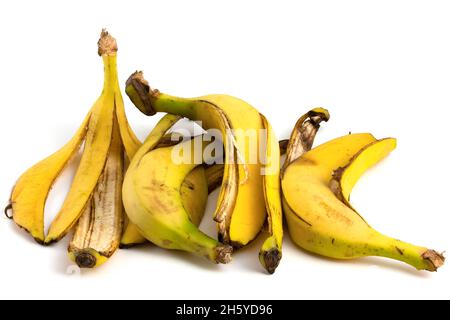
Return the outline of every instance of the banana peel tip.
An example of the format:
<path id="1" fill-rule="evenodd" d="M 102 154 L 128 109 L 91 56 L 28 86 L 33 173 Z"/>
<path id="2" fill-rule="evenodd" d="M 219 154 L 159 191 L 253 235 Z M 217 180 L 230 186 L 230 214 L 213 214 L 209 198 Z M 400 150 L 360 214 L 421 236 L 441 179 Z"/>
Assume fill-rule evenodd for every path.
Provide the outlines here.
<path id="1" fill-rule="evenodd" d="M 267 271 L 270 274 L 274 274 L 274 273 L 280 262 L 282 257 L 282 255 L 281 251 L 276 248 L 273 248 L 268 251 L 261 251 L 260 254 L 260 261 L 263 266 Z"/>
<path id="2" fill-rule="evenodd" d="M 110 56 L 115 54 L 118 50 L 116 39 L 110 35 L 108 31 L 106 29 L 102 29 L 102 30 L 99 41 L 98 42 L 98 52 L 99 56 L 107 55 Z"/>
<path id="3" fill-rule="evenodd" d="M 157 96 L 160 91 L 151 89 L 148 82 L 144 78 L 142 71 L 136 71 L 130 76 L 126 82 L 126 92 L 130 99 L 137 108 L 143 113 L 148 116 L 156 114 L 152 101 L 150 96 Z"/>

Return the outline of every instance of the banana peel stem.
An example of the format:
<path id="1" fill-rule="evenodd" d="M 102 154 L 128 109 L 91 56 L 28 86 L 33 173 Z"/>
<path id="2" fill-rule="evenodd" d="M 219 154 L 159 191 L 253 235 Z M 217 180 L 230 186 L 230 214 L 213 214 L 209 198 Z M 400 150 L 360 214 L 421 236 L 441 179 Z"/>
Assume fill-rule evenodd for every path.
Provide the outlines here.
<path id="1" fill-rule="evenodd" d="M 363 254 L 365 256 L 373 255 L 392 259 L 404 262 L 412 266 L 418 270 L 424 270 L 432 272 L 436 272 L 445 262 L 445 257 L 436 251 L 391 238 L 382 234 L 379 234 L 374 237 L 368 246 L 368 251 Z"/>
<path id="2" fill-rule="evenodd" d="M 115 55 L 118 50 L 116 39 L 109 34 L 106 30 L 107 29 L 102 29 L 102 30 L 99 41 L 98 42 L 98 52 L 99 56 L 108 55 L 108 56 Z"/>
<path id="3" fill-rule="evenodd" d="M 281 171 L 281 176 L 283 176 L 285 171 L 289 165 L 297 159 L 303 154 L 311 149 L 315 137 L 317 132 L 320 127 L 321 122 L 325 121 L 326 122 L 331 118 L 328 110 L 321 108 L 314 108 L 299 118 L 299 119 L 295 125 L 288 143 L 286 147 L 286 159 Z"/>
<path id="4" fill-rule="evenodd" d="M 132 101 L 135 106 L 143 113 L 148 116 L 156 115 L 156 111 L 150 98 L 150 96 L 157 96 L 160 92 L 157 90 L 152 90 L 147 82 L 144 77 L 142 71 L 136 71 L 130 76 L 126 82 L 126 92 Z"/>
<path id="5" fill-rule="evenodd" d="M 428 271 L 436 272 L 443 265 L 445 261 L 445 258 L 443 253 L 439 253 L 434 250 L 427 250 L 426 252 L 422 254 L 422 258 L 426 261 L 428 262 L 429 267 Z"/>
<path id="6" fill-rule="evenodd" d="M 220 245 L 215 248 L 216 253 L 216 263 L 226 264 L 230 263 L 232 259 L 233 247 L 228 245 Z"/>
<path id="7" fill-rule="evenodd" d="M 83 252 L 77 255 L 76 254 L 75 260 L 76 264 L 81 268 L 93 268 L 96 264 L 97 261 L 95 257 L 91 254 L 87 252 Z"/>
<path id="8" fill-rule="evenodd" d="M 104 263 L 110 258 L 110 254 L 107 255 L 91 248 L 86 248 L 79 250 L 75 250 L 72 252 L 69 251 L 69 255 L 70 259 L 78 265 L 78 267 L 85 269 L 90 269 L 98 267 Z"/>

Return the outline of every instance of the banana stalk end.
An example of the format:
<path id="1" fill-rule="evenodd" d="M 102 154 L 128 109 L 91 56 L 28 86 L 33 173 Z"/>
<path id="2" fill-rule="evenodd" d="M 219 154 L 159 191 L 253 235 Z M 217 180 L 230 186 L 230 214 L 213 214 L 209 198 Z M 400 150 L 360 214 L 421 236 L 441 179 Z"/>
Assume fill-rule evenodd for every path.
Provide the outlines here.
<path id="1" fill-rule="evenodd" d="M 216 248 L 216 263 L 227 264 L 231 262 L 232 261 L 232 257 L 233 247 L 228 245 L 221 245 L 217 247 Z"/>
<path id="2" fill-rule="evenodd" d="M 288 166 L 306 152 L 311 149 L 317 132 L 320 127 L 321 122 L 326 122 L 330 119 L 330 115 L 327 109 L 321 108 L 314 108 L 299 118 L 295 125 L 288 143 L 286 147 L 286 158 L 283 166 L 281 170 L 281 176 L 283 177 Z"/>
<path id="3" fill-rule="evenodd" d="M 422 254 L 422 258 L 428 262 L 429 266 L 428 271 L 435 272 L 444 264 L 445 260 L 445 259 L 444 255 L 433 250 L 428 250 Z"/>
<path id="4" fill-rule="evenodd" d="M 144 78 L 142 71 L 137 71 L 131 75 L 126 82 L 126 92 L 129 97 L 133 103 L 140 111 L 146 115 L 150 116 L 156 114 L 156 112 L 153 106 L 153 103 L 149 96 L 157 96 L 160 92 L 157 90 L 152 90 L 147 82 Z"/>
<path id="5" fill-rule="evenodd" d="M 107 55 L 110 56 L 115 55 L 118 50 L 116 39 L 110 35 L 106 29 L 102 29 L 102 30 L 99 41 L 98 42 L 98 52 L 99 56 Z"/>

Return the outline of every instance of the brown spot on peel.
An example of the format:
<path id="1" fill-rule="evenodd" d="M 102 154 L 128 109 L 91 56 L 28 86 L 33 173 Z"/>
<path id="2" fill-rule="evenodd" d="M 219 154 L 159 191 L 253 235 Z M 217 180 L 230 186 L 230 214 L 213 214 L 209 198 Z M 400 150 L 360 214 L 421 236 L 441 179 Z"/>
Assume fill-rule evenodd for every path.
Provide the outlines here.
<path id="1" fill-rule="evenodd" d="M 334 171 L 332 175 L 332 179 L 330 181 L 329 186 L 331 190 L 342 203 L 343 201 L 346 205 L 346 201 L 343 195 L 342 190 L 340 183 L 341 179 L 342 179 L 342 175 L 345 169 L 346 168 L 340 167 Z"/>

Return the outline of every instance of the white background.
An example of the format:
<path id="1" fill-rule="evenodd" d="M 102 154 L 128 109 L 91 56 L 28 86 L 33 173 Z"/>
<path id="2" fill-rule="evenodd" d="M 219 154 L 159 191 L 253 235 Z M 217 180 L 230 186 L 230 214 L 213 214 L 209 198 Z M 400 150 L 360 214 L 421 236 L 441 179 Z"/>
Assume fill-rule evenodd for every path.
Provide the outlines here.
<path id="1" fill-rule="evenodd" d="M 226 93 L 243 98 L 263 112 L 270 120 L 280 138 L 287 138 L 297 118 L 314 105 L 330 109 L 332 119 L 321 129 L 317 143 L 351 132 L 372 132 L 378 137 L 398 137 L 398 149 L 361 179 L 352 196 L 353 203 L 375 228 L 392 236 L 441 251 L 450 249 L 449 183 L 450 179 L 449 126 L 447 122 L 450 115 L 450 4 L 446 1 L 319 1 L 72 1 L 42 1 L 0 1 L 0 129 L 1 145 L 0 200 L 5 205 L 14 182 L 23 171 L 61 146 L 70 138 L 102 89 L 102 63 L 95 50 L 100 28 L 105 27 L 118 39 L 120 79 L 122 86 L 131 72 L 142 69 L 153 86 L 173 95 L 196 96 L 211 93 Z M 368 258 L 345 262 L 328 260 L 307 254 L 294 246 L 286 236 L 283 260 L 274 276 L 265 275 L 256 257 L 262 238 L 235 255 L 231 265 L 217 266 L 187 254 L 170 252 L 151 246 L 118 252 L 104 267 L 68 276 L 67 239 L 50 248 L 40 247 L 4 216 L 0 220 L 0 298 L 205 298 L 265 299 L 298 298 L 449 298 L 450 269 L 446 265 L 436 274 L 415 271 L 407 265 L 379 258 Z M 127 115 L 140 138 L 144 138 L 159 117 L 148 118 L 139 113 L 125 97 Z M 70 180 L 70 172 L 56 186 L 47 209 L 47 222 L 57 209 Z M 210 218 L 215 203 L 211 198 L 203 230 L 214 231 Z"/>

